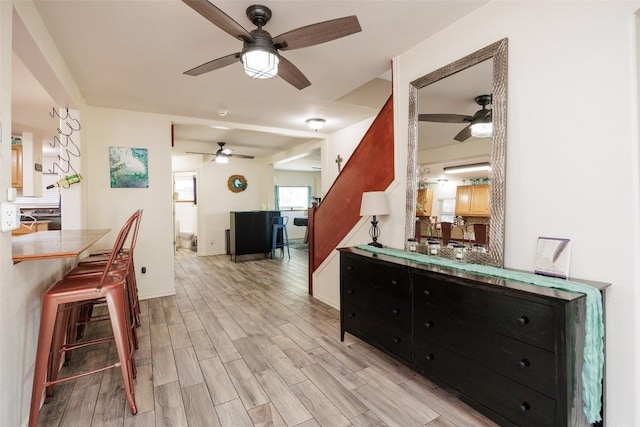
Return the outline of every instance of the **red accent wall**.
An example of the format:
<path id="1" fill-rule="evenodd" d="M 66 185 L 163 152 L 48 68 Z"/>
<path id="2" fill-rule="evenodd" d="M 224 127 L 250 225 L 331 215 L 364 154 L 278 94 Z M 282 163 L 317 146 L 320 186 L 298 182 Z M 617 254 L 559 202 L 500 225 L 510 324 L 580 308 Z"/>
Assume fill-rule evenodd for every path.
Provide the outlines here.
<path id="1" fill-rule="evenodd" d="M 359 213 L 362 193 L 369 191 L 384 191 L 394 179 L 393 97 L 390 97 L 343 168 L 338 177 L 322 201 L 319 207 L 309 214 L 309 258 L 310 294 L 312 290 L 311 280 L 312 274 L 321 264 L 360 219 Z"/>

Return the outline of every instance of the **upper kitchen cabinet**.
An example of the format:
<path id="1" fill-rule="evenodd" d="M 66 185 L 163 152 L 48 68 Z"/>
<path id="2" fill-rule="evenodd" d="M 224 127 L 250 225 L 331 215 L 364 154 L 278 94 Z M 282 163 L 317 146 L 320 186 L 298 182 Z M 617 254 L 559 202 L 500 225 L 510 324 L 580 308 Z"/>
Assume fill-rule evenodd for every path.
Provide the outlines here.
<path id="1" fill-rule="evenodd" d="M 490 185 L 484 184 L 482 185 L 472 185 L 458 186 L 456 192 L 456 201 L 455 214 L 458 216 L 490 216 Z"/>
<path id="2" fill-rule="evenodd" d="M 430 188 L 417 189 L 417 195 L 416 216 L 432 216 L 433 194 L 433 190 Z"/>
<path id="3" fill-rule="evenodd" d="M 11 145 L 11 185 L 13 188 L 22 189 L 23 187 L 23 155 L 22 146 L 14 144 L 15 145 Z"/>

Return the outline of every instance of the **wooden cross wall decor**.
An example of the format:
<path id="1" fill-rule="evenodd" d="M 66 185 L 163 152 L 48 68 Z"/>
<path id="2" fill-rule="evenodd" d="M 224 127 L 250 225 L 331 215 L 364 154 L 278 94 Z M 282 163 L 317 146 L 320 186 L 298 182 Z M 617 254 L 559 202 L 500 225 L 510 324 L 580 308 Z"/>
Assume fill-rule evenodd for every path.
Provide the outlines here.
<path id="1" fill-rule="evenodd" d="M 337 164 L 339 174 L 341 171 L 341 163 L 345 160 L 338 154 L 335 161 Z"/>

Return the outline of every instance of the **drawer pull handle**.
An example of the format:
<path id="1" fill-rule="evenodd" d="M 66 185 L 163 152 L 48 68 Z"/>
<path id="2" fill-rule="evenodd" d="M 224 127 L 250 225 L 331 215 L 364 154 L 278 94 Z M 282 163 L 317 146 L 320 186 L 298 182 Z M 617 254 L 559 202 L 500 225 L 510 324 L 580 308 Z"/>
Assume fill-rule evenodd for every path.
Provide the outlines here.
<path id="1" fill-rule="evenodd" d="M 427 322 L 425 322 L 424 325 L 425 328 L 429 328 L 433 327 L 433 322 L 429 321 Z"/>
<path id="2" fill-rule="evenodd" d="M 394 286 L 398 284 L 398 282 L 396 280 L 392 280 L 391 283 L 392 286 Z"/>
<path id="3" fill-rule="evenodd" d="M 527 402 L 522 402 L 522 405 L 521 403 L 520 408 L 522 412 L 526 412 L 530 410 L 531 408 L 530 404 Z"/>
<path id="4" fill-rule="evenodd" d="M 400 309 L 392 309 L 392 314 L 397 315 L 398 315 L 400 311 L 398 310 Z"/>
<path id="5" fill-rule="evenodd" d="M 349 312 L 348 317 L 353 318 L 355 317 L 355 313 L 350 313 Z"/>
<path id="6" fill-rule="evenodd" d="M 523 359 L 518 362 L 519 367 L 524 368 L 526 368 L 530 366 L 530 362 L 526 359 Z"/>
<path id="7" fill-rule="evenodd" d="M 431 291 L 429 290 L 424 290 L 423 293 L 425 296 L 429 296 L 431 293 Z"/>
<path id="8" fill-rule="evenodd" d="M 401 338 L 397 337 L 393 339 L 394 343 L 399 343 L 401 342 Z"/>
<path id="9" fill-rule="evenodd" d="M 351 289 L 348 289 L 347 292 L 348 294 L 352 294 L 355 292 Z"/>
<path id="10" fill-rule="evenodd" d="M 346 270 L 353 270 L 353 268 L 354 267 L 350 266 L 345 267 L 348 269 Z"/>
<path id="11" fill-rule="evenodd" d="M 517 323 L 520 325 L 525 325 L 529 323 L 529 321 L 528 317 L 524 316 L 522 316 L 517 319 Z"/>
<path id="12" fill-rule="evenodd" d="M 434 356 L 433 354 L 429 354 L 425 356 L 426 359 L 430 361 L 434 360 Z"/>

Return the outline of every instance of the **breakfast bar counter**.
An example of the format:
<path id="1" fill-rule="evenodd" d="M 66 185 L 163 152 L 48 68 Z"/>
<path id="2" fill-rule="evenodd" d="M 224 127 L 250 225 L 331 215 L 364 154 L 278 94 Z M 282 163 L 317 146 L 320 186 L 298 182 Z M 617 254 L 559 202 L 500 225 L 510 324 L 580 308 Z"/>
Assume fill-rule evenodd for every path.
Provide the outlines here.
<path id="1" fill-rule="evenodd" d="M 14 264 L 23 261 L 61 258 L 74 257 L 78 256 L 110 231 L 110 229 L 85 229 L 81 230 L 66 230 L 44 231 L 12 237 L 12 255 Z"/>

